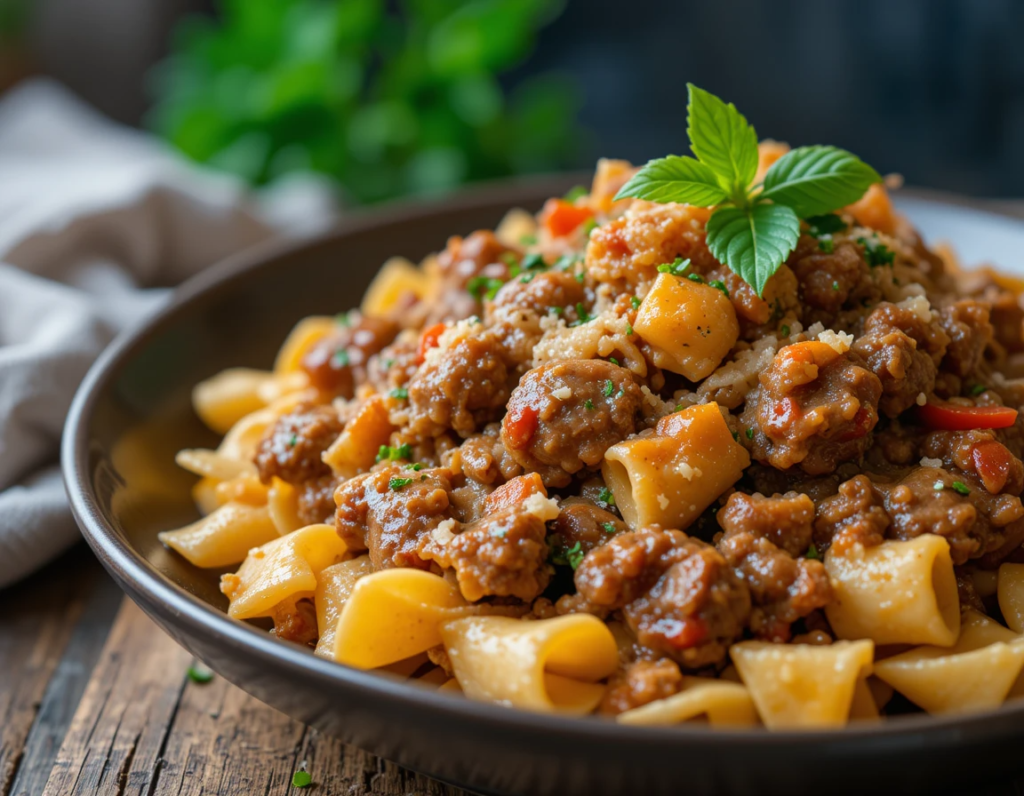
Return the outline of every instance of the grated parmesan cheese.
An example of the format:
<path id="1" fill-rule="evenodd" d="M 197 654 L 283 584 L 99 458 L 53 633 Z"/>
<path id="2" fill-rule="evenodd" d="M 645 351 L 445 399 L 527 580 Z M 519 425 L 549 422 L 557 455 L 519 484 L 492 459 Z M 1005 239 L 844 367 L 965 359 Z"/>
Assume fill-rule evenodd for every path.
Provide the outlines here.
<path id="1" fill-rule="evenodd" d="M 666 510 L 669 505 L 669 501 L 664 494 L 658 494 L 657 498 L 659 505 L 662 510 Z"/>
<path id="2" fill-rule="evenodd" d="M 567 400 L 572 397 L 573 393 L 571 387 L 564 386 L 552 391 L 552 396 L 557 399 L 563 401 Z"/>
<path id="3" fill-rule="evenodd" d="M 806 331 L 807 335 L 811 338 L 815 338 L 822 332 L 825 330 L 823 323 L 819 322 L 814 322 Z"/>
<path id="4" fill-rule="evenodd" d="M 923 323 L 928 323 L 932 320 L 931 311 L 931 306 L 927 298 L 921 295 L 912 296 L 898 303 L 899 307 L 906 309 L 914 313 Z"/>
<path id="5" fill-rule="evenodd" d="M 434 542 L 442 546 L 446 545 L 454 539 L 454 534 L 452 530 L 455 525 L 455 519 L 447 519 L 442 522 L 431 532 L 431 536 Z"/>
<path id="6" fill-rule="evenodd" d="M 552 498 L 546 498 L 542 493 L 533 493 L 523 501 L 522 507 L 525 512 L 533 515 L 539 519 L 545 522 L 552 520 L 558 517 L 560 510 L 556 499 Z"/>
<path id="7" fill-rule="evenodd" d="M 676 468 L 680 475 L 687 481 L 691 481 L 695 478 L 700 478 L 702 475 L 702 470 L 698 467 L 693 467 L 685 462 L 681 462 Z"/>
<path id="8" fill-rule="evenodd" d="M 943 462 L 941 459 L 935 458 L 923 457 L 920 461 L 920 465 L 924 467 L 939 468 L 942 466 Z"/>
<path id="9" fill-rule="evenodd" d="M 823 330 L 817 334 L 817 339 L 833 348 L 837 353 L 842 354 L 847 352 L 850 348 L 854 339 L 852 334 L 830 330 Z"/>
<path id="10" fill-rule="evenodd" d="M 926 405 L 927 401 L 927 397 L 924 392 L 920 392 L 916 398 L 915 401 L 918 406 L 922 406 Z"/>

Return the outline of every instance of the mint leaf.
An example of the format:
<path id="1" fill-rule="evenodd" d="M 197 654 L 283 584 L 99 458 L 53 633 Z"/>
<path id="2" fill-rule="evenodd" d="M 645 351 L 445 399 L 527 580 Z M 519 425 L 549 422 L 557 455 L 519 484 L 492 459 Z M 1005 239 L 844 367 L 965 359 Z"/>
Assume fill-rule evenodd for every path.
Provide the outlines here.
<path id="1" fill-rule="evenodd" d="M 795 247 L 799 236 L 799 220 L 792 208 L 778 204 L 759 203 L 746 208 L 724 207 L 714 211 L 707 223 L 707 244 L 712 254 L 755 289 L 757 295 L 761 298 L 766 282 L 778 269 Z"/>
<path id="2" fill-rule="evenodd" d="M 687 122 L 691 148 L 701 162 L 709 167 L 718 175 L 720 183 L 738 204 L 745 204 L 746 192 L 756 173 L 758 161 L 757 137 L 754 129 L 731 103 L 726 103 L 717 97 L 691 84 L 687 84 L 689 95 Z"/>
<path id="3" fill-rule="evenodd" d="M 721 186 L 715 173 L 710 167 L 692 158 L 671 155 L 663 158 L 650 161 L 633 176 L 616 194 L 615 199 L 636 198 L 660 203 L 675 202 L 705 207 L 719 204 L 727 199 L 727 195 Z"/>
<path id="4" fill-rule="evenodd" d="M 871 167 L 849 152 L 832 146 L 808 146 L 792 150 L 773 164 L 765 176 L 761 197 L 791 207 L 801 218 L 825 214 L 859 200 L 871 184 L 882 181 L 880 175 Z"/>

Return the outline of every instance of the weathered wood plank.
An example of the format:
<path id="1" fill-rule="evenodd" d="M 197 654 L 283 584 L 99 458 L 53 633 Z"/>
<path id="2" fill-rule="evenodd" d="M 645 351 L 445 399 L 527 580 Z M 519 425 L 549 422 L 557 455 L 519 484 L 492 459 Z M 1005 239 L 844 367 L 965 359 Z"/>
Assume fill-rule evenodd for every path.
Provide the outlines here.
<path id="1" fill-rule="evenodd" d="M 72 634 L 74 627 L 92 587 L 102 575 L 96 562 L 84 547 L 78 547 L 63 556 L 37 576 L 0 592 L 0 795 L 5 796 L 10 792 L 23 757 L 25 745 L 47 687 Z"/>
<path id="2" fill-rule="evenodd" d="M 168 636 L 159 631 L 135 604 L 125 598 L 56 760 L 44 792 L 48 796 L 66 796 L 70 794 L 147 794 L 157 770 L 165 739 L 182 691 L 185 672 L 191 660 L 190 656 Z"/>

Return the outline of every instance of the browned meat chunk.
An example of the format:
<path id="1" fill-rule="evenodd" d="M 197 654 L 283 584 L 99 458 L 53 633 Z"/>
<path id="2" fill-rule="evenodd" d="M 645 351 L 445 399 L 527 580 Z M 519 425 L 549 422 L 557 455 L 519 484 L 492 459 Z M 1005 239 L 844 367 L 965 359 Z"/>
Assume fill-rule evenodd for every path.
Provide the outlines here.
<path id="1" fill-rule="evenodd" d="M 501 440 L 499 424 L 493 424 L 484 429 L 484 433 L 471 436 L 452 452 L 449 466 L 480 484 L 493 485 L 502 483 L 521 474 L 522 469 L 507 450 Z"/>
<path id="2" fill-rule="evenodd" d="M 475 601 L 487 596 L 512 596 L 528 602 L 537 597 L 547 585 L 551 572 L 547 563 L 548 547 L 545 541 L 546 531 L 545 522 L 520 504 L 511 506 L 471 523 L 450 539 L 439 530 L 429 539 L 424 539 L 420 549 L 423 556 L 435 561 L 443 568 L 454 568 L 461 592 L 467 600 Z"/>
<path id="3" fill-rule="evenodd" d="M 319 635 L 314 604 L 310 599 L 301 599 L 283 602 L 274 608 L 272 615 L 273 627 L 272 634 L 282 640 L 294 643 L 303 646 L 314 646 L 319 639 Z"/>
<path id="4" fill-rule="evenodd" d="M 532 276 L 527 283 L 515 278 L 499 290 L 492 304 L 488 308 L 488 317 L 509 310 L 527 310 L 541 317 L 554 308 L 564 309 L 585 301 L 586 297 L 584 288 L 569 271 L 551 270 Z"/>
<path id="5" fill-rule="evenodd" d="M 786 346 L 777 353 L 771 366 L 760 375 L 760 385 L 748 398 L 742 418 L 743 423 L 754 430 L 752 456 L 782 470 L 798 465 L 811 476 L 832 472 L 840 462 L 858 459 L 871 444 L 871 431 L 877 422 L 877 408 L 882 389 L 878 378 L 863 366 L 855 354 L 828 354 L 827 364 L 815 362 L 807 347 L 824 345 L 814 342 Z"/>
<path id="6" fill-rule="evenodd" d="M 297 485 L 305 481 L 328 475 L 332 472 L 322 459 L 322 455 L 342 432 L 343 425 L 332 406 L 301 404 L 292 411 L 281 416 L 260 442 L 254 460 L 262 481 L 267 484 L 276 476 L 289 483 Z"/>
<path id="7" fill-rule="evenodd" d="M 350 313 L 345 324 L 339 324 L 335 332 L 324 337 L 310 348 L 301 361 L 301 367 L 308 374 L 311 385 L 326 394 L 352 398 L 356 385 L 366 380 L 368 363 L 372 355 L 380 351 L 392 341 L 399 331 L 398 325 L 392 321 Z"/>
<path id="8" fill-rule="evenodd" d="M 512 393 L 502 425 L 502 439 L 506 448 L 524 469 L 540 474 L 546 486 L 566 486 L 572 475 L 587 467 L 594 468 L 600 464 L 606 450 L 635 431 L 643 395 L 628 370 L 601 360 L 569 360 L 550 363 L 528 371 Z"/>
<path id="9" fill-rule="evenodd" d="M 963 299 L 943 308 L 940 313 L 940 323 L 951 340 L 945 356 L 942 361 L 942 369 L 961 377 L 966 377 L 976 370 L 982 359 L 984 351 L 993 338 L 994 330 L 990 322 L 990 313 L 988 304 L 971 299 Z"/>
<path id="10" fill-rule="evenodd" d="M 551 523 L 552 542 L 565 550 L 572 550 L 578 543 L 580 552 L 585 553 L 608 542 L 614 535 L 628 531 L 628 526 L 615 515 L 582 498 L 570 498 L 562 502 L 560 515 Z"/>
<path id="11" fill-rule="evenodd" d="M 580 595 L 591 604 L 607 610 L 621 609 L 628 625 L 641 644 L 690 668 L 717 663 L 725 659 L 728 646 L 740 636 L 750 613 L 750 594 L 746 585 L 713 547 L 675 530 L 663 530 L 657 526 L 619 535 L 587 554 L 577 570 L 574 580 Z"/>
<path id="12" fill-rule="evenodd" d="M 865 475 L 859 475 L 839 485 L 838 493 L 819 502 L 814 528 L 814 542 L 820 553 L 824 554 L 833 544 L 840 550 L 858 544 L 872 546 L 882 542 L 890 521 L 880 498 L 876 493 L 870 480 Z"/>
<path id="13" fill-rule="evenodd" d="M 822 562 L 796 557 L 807 551 L 811 542 L 814 505 L 808 496 L 791 493 L 769 497 L 733 493 L 718 516 L 724 531 L 717 548 L 748 585 L 754 607 L 750 616 L 750 628 L 757 637 L 780 642 L 790 640 L 792 623 L 829 603 L 834 595 Z"/>
<path id="14" fill-rule="evenodd" d="M 600 712 L 613 715 L 669 697 L 681 690 L 683 682 L 681 671 L 676 663 L 665 658 L 655 661 L 636 661 L 618 672 L 611 678 L 608 689 L 600 707 Z"/>
<path id="15" fill-rule="evenodd" d="M 416 551 L 423 538 L 450 517 L 451 473 L 444 468 L 415 471 L 399 467 L 390 467 L 364 474 L 343 483 L 336 493 L 337 508 L 334 525 L 350 551 L 368 550 L 374 568 L 405 567 L 428 569 L 429 565 Z"/>
<path id="16" fill-rule="evenodd" d="M 997 439 L 994 431 L 979 429 L 965 431 L 932 431 L 925 436 L 921 449 L 924 456 L 942 460 L 947 469 L 954 468 L 977 475 L 989 493 L 996 494 L 1003 492 L 1019 496 L 1024 488 L 1024 463 Z"/>
<path id="17" fill-rule="evenodd" d="M 332 523 L 336 507 L 334 496 L 336 489 L 341 483 L 340 479 L 332 474 L 305 481 L 299 487 L 297 512 L 300 520 L 306 525 L 324 523 L 328 524 Z"/>
<path id="18" fill-rule="evenodd" d="M 440 293 L 432 304 L 425 325 L 446 321 L 459 320 L 482 314 L 482 298 L 489 288 L 487 280 L 494 279 L 504 281 L 508 276 L 509 267 L 503 260 L 504 255 L 515 251 L 503 245 L 490 230 L 479 230 L 464 238 L 454 236 L 448 240 L 446 249 L 438 255 L 437 262 L 442 278 Z M 483 288 L 472 281 L 478 278 L 483 280 Z"/>
<path id="19" fill-rule="evenodd" d="M 452 429 L 462 437 L 468 437 L 489 422 L 499 419 L 509 396 L 508 373 L 496 341 L 492 336 L 474 335 L 459 340 L 446 350 L 433 352 L 407 387 L 412 415 L 411 424 L 416 433 L 428 436 L 436 436 Z"/>
<path id="20" fill-rule="evenodd" d="M 801 244 L 790 260 L 792 268 L 801 286 L 802 298 L 809 307 L 832 315 L 840 310 L 849 299 L 864 297 L 865 286 L 869 279 L 869 269 L 857 247 L 849 241 L 838 242 L 831 253 L 822 251 L 816 239 L 805 236 L 801 238 Z"/>
<path id="21" fill-rule="evenodd" d="M 913 311 L 884 301 L 864 321 L 864 334 L 855 341 L 853 348 L 867 362 L 869 367 L 881 381 L 883 392 L 879 407 L 888 417 L 895 417 L 916 404 L 919 395 L 932 393 L 938 364 L 945 352 L 950 338 L 937 324 L 925 322 Z"/>
<path id="22" fill-rule="evenodd" d="M 370 359 L 367 370 L 367 381 L 377 392 L 385 394 L 396 388 L 405 387 L 419 368 L 418 344 L 416 340 L 404 335 Z"/>

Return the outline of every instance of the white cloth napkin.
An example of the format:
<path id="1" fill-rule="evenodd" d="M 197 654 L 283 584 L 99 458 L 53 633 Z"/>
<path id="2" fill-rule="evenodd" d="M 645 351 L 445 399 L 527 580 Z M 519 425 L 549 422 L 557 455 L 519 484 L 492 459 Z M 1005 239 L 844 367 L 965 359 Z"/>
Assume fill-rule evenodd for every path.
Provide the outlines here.
<path id="1" fill-rule="evenodd" d="M 57 458 L 64 420 L 77 386 L 98 354 L 121 330 L 139 321 L 168 297 L 168 288 L 225 256 L 276 234 L 301 235 L 318 232 L 332 221 L 336 209 L 329 186 L 313 177 L 300 177 L 260 195 L 249 194 L 237 180 L 197 169 L 142 132 L 118 126 L 96 114 L 56 83 L 36 79 L 0 98 L 0 588 L 19 579 L 63 551 L 79 536 L 67 506 Z"/>

